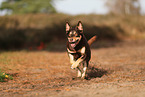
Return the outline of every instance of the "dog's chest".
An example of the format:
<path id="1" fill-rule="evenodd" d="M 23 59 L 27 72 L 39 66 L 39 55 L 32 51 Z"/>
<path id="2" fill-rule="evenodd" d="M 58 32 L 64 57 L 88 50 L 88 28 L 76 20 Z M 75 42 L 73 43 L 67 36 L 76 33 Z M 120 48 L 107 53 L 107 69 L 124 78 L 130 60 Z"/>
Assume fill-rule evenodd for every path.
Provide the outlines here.
<path id="1" fill-rule="evenodd" d="M 72 51 L 68 49 L 67 48 L 68 53 L 72 55 L 74 58 L 76 60 L 84 54 L 85 54 L 86 47 L 82 47 L 81 49 L 76 51 L 77 50 Z"/>
<path id="2" fill-rule="evenodd" d="M 73 55 L 74 59 L 75 60 L 76 60 L 81 57 L 81 53 L 77 52 L 78 53 L 74 53 L 70 54 Z"/>

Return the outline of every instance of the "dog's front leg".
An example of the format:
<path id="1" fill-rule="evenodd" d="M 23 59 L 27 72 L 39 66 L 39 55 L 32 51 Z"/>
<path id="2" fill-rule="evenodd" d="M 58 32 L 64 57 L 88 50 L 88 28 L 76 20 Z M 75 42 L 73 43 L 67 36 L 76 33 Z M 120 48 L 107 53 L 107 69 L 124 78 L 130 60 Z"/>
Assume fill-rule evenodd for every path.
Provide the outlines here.
<path id="1" fill-rule="evenodd" d="M 69 54 L 69 57 L 70 57 L 70 62 L 72 64 L 71 67 L 72 69 L 74 69 L 79 66 L 78 66 L 80 62 L 79 61 L 76 61 L 74 60 L 74 56 L 72 54 Z M 78 68 L 78 76 L 81 75 L 81 70 Z M 76 65 L 77 63 L 78 65 Z M 75 62 L 78 62 L 78 63 Z M 74 64 L 75 64 L 75 65 Z"/>
<path id="2" fill-rule="evenodd" d="M 83 78 L 83 80 L 86 76 L 87 69 L 88 65 L 88 62 L 84 62 L 83 66 L 84 68 L 83 69 L 83 73 L 81 78 Z"/>
<path id="3" fill-rule="evenodd" d="M 82 73 L 79 67 L 77 67 L 78 71 L 78 75 L 77 76 L 78 78 L 82 76 Z"/>
<path id="4" fill-rule="evenodd" d="M 72 64 L 71 68 L 74 69 L 77 67 L 78 67 L 78 66 L 86 57 L 85 50 L 87 49 L 84 47 L 78 51 L 81 53 L 81 57 L 77 59 L 75 63 Z"/>
<path id="5" fill-rule="evenodd" d="M 69 54 L 70 62 L 71 64 L 75 63 L 74 56 L 71 54 Z"/>
<path id="6" fill-rule="evenodd" d="M 80 63 L 85 59 L 86 55 L 84 53 L 80 58 L 76 59 L 78 60 L 72 64 L 71 68 L 74 69 L 79 66 Z"/>

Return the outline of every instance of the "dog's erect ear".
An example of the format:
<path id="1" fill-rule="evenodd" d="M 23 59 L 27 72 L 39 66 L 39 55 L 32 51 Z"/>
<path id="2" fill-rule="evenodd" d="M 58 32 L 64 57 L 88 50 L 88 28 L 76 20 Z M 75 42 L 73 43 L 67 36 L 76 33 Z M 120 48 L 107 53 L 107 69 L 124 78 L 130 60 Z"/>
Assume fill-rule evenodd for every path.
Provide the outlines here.
<path id="1" fill-rule="evenodd" d="M 70 30 L 70 26 L 68 22 L 66 22 L 66 31 L 69 31 Z"/>
<path id="2" fill-rule="evenodd" d="M 79 30 L 83 31 L 83 27 L 81 21 L 79 21 L 77 26 Z"/>

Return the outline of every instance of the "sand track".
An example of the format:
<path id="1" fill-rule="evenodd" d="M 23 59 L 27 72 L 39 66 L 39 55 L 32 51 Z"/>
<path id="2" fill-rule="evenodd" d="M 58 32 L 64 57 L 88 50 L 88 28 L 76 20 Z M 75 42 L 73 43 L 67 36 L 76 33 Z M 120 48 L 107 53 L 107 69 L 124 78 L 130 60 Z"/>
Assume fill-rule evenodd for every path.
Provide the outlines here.
<path id="1" fill-rule="evenodd" d="M 70 69 L 69 59 L 66 52 L 51 52 L 47 51 L 29 52 L 25 51 L 7 52 L 1 53 L 1 57 L 3 55 L 7 56 L 7 61 L 8 59 L 7 65 L 3 62 L 0 63 L 4 70 L 13 75 L 14 79 L 7 82 L 0 83 L 0 97 L 19 97 L 21 96 L 32 97 L 36 96 L 41 97 L 144 97 L 145 93 L 145 40 L 138 41 L 131 41 L 119 43 L 114 46 L 98 48 L 99 49 L 92 49 L 92 58 L 90 62 L 90 66 L 88 70 L 88 79 L 83 80 L 76 78 L 76 71 Z"/>

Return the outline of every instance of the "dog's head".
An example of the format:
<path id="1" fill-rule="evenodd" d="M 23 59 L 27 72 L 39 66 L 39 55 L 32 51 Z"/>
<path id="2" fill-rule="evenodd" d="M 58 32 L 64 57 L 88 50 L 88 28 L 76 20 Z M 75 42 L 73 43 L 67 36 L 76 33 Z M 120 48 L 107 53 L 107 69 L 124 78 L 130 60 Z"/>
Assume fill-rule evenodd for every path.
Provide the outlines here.
<path id="1" fill-rule="evenodd" d="M 68 41 L 72 48 L 73 48 L 78 44 L 82 37 L 83 29 L 83 27 L 81 21 L 79 21 L 77 26 L 73 27 L 70 26 L 68 22 L 66 22 L 66 33 Z"/>

